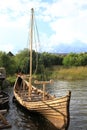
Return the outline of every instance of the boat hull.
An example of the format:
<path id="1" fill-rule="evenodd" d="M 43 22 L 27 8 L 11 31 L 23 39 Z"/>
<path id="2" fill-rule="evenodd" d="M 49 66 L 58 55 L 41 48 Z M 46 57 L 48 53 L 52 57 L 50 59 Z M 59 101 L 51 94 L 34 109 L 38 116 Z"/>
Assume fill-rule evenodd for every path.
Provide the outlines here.
<path id="1" fill-rule="evenodd" d="M 56 98 L 44 100 L 37 100 L 39 101 L 35 100 L 34 101 L 29 99 L 28 100 L 28 95 L 29 94 L 25 93 L 25 90 L 21 90 L 20 87 L 21 87 L 19 82 L 19 78 L 21 82 L 24 82 L 23 79 L 21 79 L 18 77 L 14 86 L 14 95 L 16 99 L 19 103 L 21 105 L 27 109 L 27 110 L 31 111 L 38 112 L 51 122 L 57 129 L 62 130 L 67 130 L 69 125 L 70 116 L 69 111 L 69 107 L 71 92 L 69 91 L 67 95 L 63 97 L 59 98 Z M 28 84 L 29 83 L 25 82 L 25 85 L 28 86 Z"/>

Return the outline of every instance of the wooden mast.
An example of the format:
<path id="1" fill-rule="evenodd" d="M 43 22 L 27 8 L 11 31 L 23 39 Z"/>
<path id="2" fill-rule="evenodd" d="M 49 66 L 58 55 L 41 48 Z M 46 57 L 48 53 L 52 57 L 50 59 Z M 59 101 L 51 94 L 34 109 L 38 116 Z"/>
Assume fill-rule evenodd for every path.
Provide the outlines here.
<path id="1" fill-rule="evenodd" d="M 30 35 L 30 71 L 29 84 L 29 98 L 31 96 L 31 92 L 32 84 L 32 50 L 33 36 L 33 15 L 34 11 L 32 7 L 31 12 L 31 22 Z"/>

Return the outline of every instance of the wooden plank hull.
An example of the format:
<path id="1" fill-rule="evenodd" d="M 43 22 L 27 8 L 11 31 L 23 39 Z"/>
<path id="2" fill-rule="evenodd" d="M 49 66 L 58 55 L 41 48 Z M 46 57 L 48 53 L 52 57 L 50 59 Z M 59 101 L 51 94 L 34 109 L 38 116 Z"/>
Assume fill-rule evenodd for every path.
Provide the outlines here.
<path id="1" fill-rule="evenodd" d="M 69 121 L 70 120 L 69 117 L 69 105 L 71 93 L 70 91 L 66 96 L 59 98 L 55 98 L 54 96 L 54 98 L 48 95 L 49 98 L 45 98 L 47 99 L 45 100 L 42 99 L 40 94 L 38 94 L 38 98 L 37 99 L 37 94 L 39 90 L 37 88 L 35 91 L 35 87 L 32 86 L 32 92 L 31 99 L 28 98 L 28 92 L 26 91 L 28 88 L 29 87 L 27 82 L 20 77 L 18 77 L 15 83 L 14 88 L 14 95 L 16 99 L 19 103 L 20 104 L 24 107 L 30 111 L 40 112 L 39 113 L 41 114 L 53 124 L 57 129 L 62 130 L 66 130 L 68 129 Z M 23 88 L 25 85 L 25 89 Z M 22 87 L 21 85 L 22 83 Z M 39 97 L 40 95 L 40 99 Z M 47 94 L 46 95 L 47 97 Z"/>

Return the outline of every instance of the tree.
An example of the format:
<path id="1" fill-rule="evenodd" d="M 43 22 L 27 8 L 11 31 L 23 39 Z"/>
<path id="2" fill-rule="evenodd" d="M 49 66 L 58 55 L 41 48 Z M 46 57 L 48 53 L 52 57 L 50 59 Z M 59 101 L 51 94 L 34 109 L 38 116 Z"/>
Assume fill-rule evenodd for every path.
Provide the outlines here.
<path id="1" fill-rule="evenodd" d="M 9 56 L 4 52 L 3 52 L 0 58 L 1 59 L 0 66 L 1 66 L 5 67 L 7 75 L 8 74 L 14 74 L 15 70 L 16 70 L 15 66 L 15 62 L 13 58 Z"/>
<path id="2" fill-rule="evenodd" d="M 63 65 L 68 66 L 77 66 L 77 58 L 78 60 L 77 54 L 73 53 L 72 53 L 68 54 L 68 55 L 64 57 L 63 61 Z"/>
<path id="3" fill-rule="evenodd" d="M 74 53 L 71 53 L 67 55 L 63 60 L 63 65 L 68 66 L 83 66 L 87 65 L 87 54 L 83 53 L 78 54 Z"/>
<path id="4" fill-rule="evenodd" d="M 21 51 L 17 54 L 16 53 L 15 59 L 17 71 L 16 69 L 17 74 L 18 72 L 29 73 L 29 68 L 28 70 L 29 66 L 29 53 L 28 49 L 25 49 Z"/>

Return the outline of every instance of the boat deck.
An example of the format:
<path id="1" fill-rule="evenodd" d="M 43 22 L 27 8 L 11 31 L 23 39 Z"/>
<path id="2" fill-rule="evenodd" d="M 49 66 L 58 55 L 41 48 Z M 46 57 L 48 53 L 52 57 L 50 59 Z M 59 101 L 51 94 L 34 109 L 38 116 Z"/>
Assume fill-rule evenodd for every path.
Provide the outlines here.
<path id="1" fill-rule="evenodd" d="M 43 97 L 43 93 L 39 92 L 36 92 L 36 90 L 32 90 L 31 97 L 29 97 L 29 92 L 26 90 L 24 90 L 20 89 L 22 90 L 18 91 L 19 96 L 25 101 L 34 101 L 34 102 L 38 101 L 49 100 L 53 98 L 52 96 L 47 93 L 46 92 L 44 99 Z"/>

